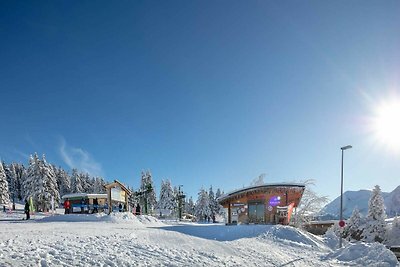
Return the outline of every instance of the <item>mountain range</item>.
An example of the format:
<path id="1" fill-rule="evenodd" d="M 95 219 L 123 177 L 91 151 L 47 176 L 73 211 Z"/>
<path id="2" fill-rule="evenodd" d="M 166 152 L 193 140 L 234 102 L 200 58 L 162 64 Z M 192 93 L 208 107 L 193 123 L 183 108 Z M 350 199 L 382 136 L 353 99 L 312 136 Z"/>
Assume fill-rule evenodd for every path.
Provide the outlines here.
<path id="1" fill-rule="evenodd" d="M 368 201 L 371 195 L 372 190 L 360 190 L 358 191 L 348 191 L 344 192 L 343 197 L 343 217 L 346 219 L 350 217 L 352 213 L 354 208 L 357 207 L 362 215 L 362 216 L 366 216 L 368 212 Z M 384 199 L 387 217 L 393 217 L 400 214 L 400 185 L 391 192 L 382 192 L 382 196 Z M 335 219 L 339 219 L 340 201 L 340 196 L 339 196 L 327 205 L 318 213 L 318 217 L 323 220 Z"/>

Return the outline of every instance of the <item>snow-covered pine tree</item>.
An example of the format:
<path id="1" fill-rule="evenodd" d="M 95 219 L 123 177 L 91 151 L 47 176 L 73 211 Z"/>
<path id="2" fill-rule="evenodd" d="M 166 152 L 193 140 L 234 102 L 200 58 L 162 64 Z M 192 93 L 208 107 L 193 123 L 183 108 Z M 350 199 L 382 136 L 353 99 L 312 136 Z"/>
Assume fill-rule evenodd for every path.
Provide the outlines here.
<path id="1" fill-rule="evenodd" d="M 192 215 L 196 214 L 195 213 L 195 207 L 192 196 L 190 196 L 190 198 L 186 201 L 185 206 L 185 213 Z"/>
<path id="2" fill-rule="evenodd" d="M 218 200 L 223 194 L 219 188 L 218 188 L 216 192 L 216 199 L 218 206 L 217 213 L 218 215 L 222 215 L 224 214 L 224 210 L 223 206 L 219 204 Z"/>
<path id="3" fill-rule="evenodd" d="M 87 173 L 81 173 L 81 177 L 83 192 L 86 193 L 93 193 L 93 186 L 92 181 L 89 174 Z"/>
<path id="4" fill-rule="evenodd" d="M 78 170 L 74 168 L 73 170 L 72 168 L 71 181 L 71 193 L 80 193 L 84 192 L 81 175 L 82 174 L 78 173 Z"/>
<path id="5" fill-rule="evenodd" d="M 24 165 L 22 164 L 16 163 L 12 163 L 11 165 L 15 172 L 16 178 L 16 185 L 15 183 L 16 189 L 16 198 L 20 200 L 22 200 L 24 195 L 23 184 L 24 180 L 26 179 L 27 171 Z"/>
<path id="6" fill-rule="evenodd" d="M 3 168 L 6 176 L 7 184 L 8 182 L 9 195 L 10 201 L 15 201 L 16 197 L 16 178 L 15 169 L 14 169 L 12 164 L 8 165 L 7 166 L 3 160 Z"/>
<path id="7" fill-rule="evenodd" d="M 198 198 L 195 207 L 195 217 L 196 215 L 198 221 L 202 221 L 203 220 L 205 221 L 210 218 L 211 215 L 212 217 L 212 213 L 210 207 L 210 200 L 207 192 L 202 188 L 199 192 L 198 194 Z"/>
<path id="8" fill-rule="evenodd" d="M 355 207 L 350 218 L 349 219 L 345 229 L 345 234 L 344 234 L 347 238 L 348 240 L 352 240 L 352 239 L 356 240 L 360 240 L 361 239 L 362 229 L 362 221 L 360 213 L 357 207 Z"/>
<path id="9" fill-rule="evenodd" d="M 159 200 L 157 204 L 157 208 L 161 211 L 159 212 L 166 213 L 167 215 L 171 215 L 174 214 L 177 208 L 177 203 L 170 180 L 166 179 L 168 180 L 162 180 Z"/>
<path id="10" fill-rule="evenodd" d="M 40 189 L 36 187 L 43 187 L 43 183 L 41 181 L 41 177 L 39 159 L 38 155 L 35 153 L 34 155 L 30 155 L 29 164 L 27 171 L 26 177 L 23 183 L 23 187 L 24 191 L 23 197 L 24 199 L 28 199 L 33 196 L 36 191 Z"/>
<path id="11" fill-rule="evenodd" d="M 210 207 L 211 213 L 211 217 L 213 220 L 214 223 L 215 221 L 215 217 L 218 213 L 219 205 L 214 194 L 212 186 L 210 186 L 208 196 L 209 194 Z"/>
<path id="12" fill-rule="evenodd" d="M 395 217 L 392 223 L 390 228 L 387 233 L 386 244 L 390 246 L 399 245 L 400 235 L 400 217 Z"/>
<path id="13" fill-rule="evenodd" d="M 63 169 L 60 167 L 56 168 L 58 167 L 53 166 L 53 170 L 55 171 L 57 184 L 59 189 L 60 196 L 71 193 L 71 179 L 67 172 Z"/>
<path id="14" fill-rule="evenodd" d="M 151 173 L 149 170 L 145 172 L 144 171 L 142 172 L 141 181 L 140 191 L 142 192 L 141 202 L 141 206 L 143 209 L 144 213 L 148 213 L 146 214 L 152 213 L 157 203 L 156 198 L 155 189 Z"/>
<path id="15" fill-rule="evenodd" d="M 38 210 L 44 211 L 50 209 L 51 201 L 52 197 L 54 197 L 55 204 L 59 203 L 60 198 L 57 186 L 57 184 L 54 172 L 50 164 L 47 163 L 44 156 L 41 161 L 36 153 L 30 159 L 30 165 L 28 169 L 27 177 L 25 181 L 23 186 L 25 191 L 25 198 L 32 197 L 34 204 Z"/>
<path id="16" fill-rule="evenodd" d="M 133 193 L 128 196 L 128 205 L 133 209 L 131 210 L 135 211 L 133 208 L 137 206 L 140 202 L 140 196 L 138 196 L 134 190 L 133 189 L 133 188 L 128 187 L 128 189 Z"/>
<path id="17" fill-rule="evenodd" d="M 9 191 L 8 184 L 4 168 L 2 162 L 0 162 L 0 203 L 1 205 L 5 205 L 9 204 L 10 199 L 9 198 Z"/>
<path id="18" fill-rule="evenodd" d="M 97 177 L 94 179 L 93 186 L 93 193 L 105 193 L 106 191 L 105 187 L 104 187 L 106 183 L 102 177 Z"/>
<path id="19" fill-rule="evenodd" d="M 362 234 L 363 241 L 370 242 L 381 242 L 385 239 L 386 235 L 386 221 L 385 223 L 386 216 L 383 197 L 382 198 L 380 186 L 376 185 L 372 192 L 371 196 L 368 203 L 368 214 L 366 218 L 366 224 Z"/>
<path id="20" fill-rule="evenodd" d="M 41 165 L 44 184 L 43 199 L 43 208 L 47 210 L 52 207 L 50 206 L 52 198 L 54 199 L 54 203 L 55 207 L 58 207 L 58 203 L 60 202 L 60 196 L 57 183 L 56 176 L 53 169 L 52 165 L 46 162 L 45 155 L 43 155 L 42 158 Z"/>

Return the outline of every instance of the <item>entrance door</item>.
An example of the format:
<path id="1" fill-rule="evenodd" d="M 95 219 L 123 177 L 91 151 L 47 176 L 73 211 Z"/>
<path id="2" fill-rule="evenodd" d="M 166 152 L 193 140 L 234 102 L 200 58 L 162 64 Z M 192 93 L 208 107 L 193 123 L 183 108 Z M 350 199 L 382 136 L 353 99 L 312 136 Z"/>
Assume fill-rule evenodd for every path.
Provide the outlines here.
<path id="1" fill-rule="evenodd" d="M 258 202 L 250 202 L 252 203 L 248 203 L 249 209 L 248 207 L 249 221 L 251 223 L 264 223 L 265 221 L 265 207 L 264 203 Z"/>

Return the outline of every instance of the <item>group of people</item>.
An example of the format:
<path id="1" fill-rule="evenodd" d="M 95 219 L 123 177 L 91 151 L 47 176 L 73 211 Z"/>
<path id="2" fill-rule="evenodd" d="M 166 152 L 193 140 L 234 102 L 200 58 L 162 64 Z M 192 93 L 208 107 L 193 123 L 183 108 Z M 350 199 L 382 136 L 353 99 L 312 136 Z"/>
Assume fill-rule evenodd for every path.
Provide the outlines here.
<path id="1" fill-rule="evenodd" d="M 71 213 L 71 209 L 72 207 L 70 202 L 68 198 L 66 198 L 64 202 L 64 206 L 65 214 L 69 214 Z M 94 200 L 93 198 L 93 213 L 98 213 L 98 209 L 99 205 L 98 200 L 96 197 Z M 81 213 L 84 213 L 85 211 L 85 209 L 86 205 L 89 209 L 89 204 L 85 202 L 85 199 L 81 199 L 81 205 L 80 203 Z"/>

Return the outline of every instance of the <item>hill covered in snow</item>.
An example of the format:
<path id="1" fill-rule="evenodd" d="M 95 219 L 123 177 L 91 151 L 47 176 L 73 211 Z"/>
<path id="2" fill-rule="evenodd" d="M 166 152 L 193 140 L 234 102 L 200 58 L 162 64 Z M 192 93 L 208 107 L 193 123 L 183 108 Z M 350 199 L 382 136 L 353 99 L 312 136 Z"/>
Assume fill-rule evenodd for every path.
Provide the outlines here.
<path id="1" fill-rule="evenodd" d="M 344 192 L 343 197 L 343 214 L 344 218 L 349 218 L 351 215 L 354 208 L 357 207 L 362 215 L 366 216 L 368 212 L 368 201 L 371 195 L 372 190 L 361 190 L 357 191 L 348 191 Z M 391 192 L 382 192 L 385 204 L 386 212 L 389 217 L 393 217 L 397 214 L 400 214 L 400 186 L 399 186 Z M 323 219 L 339 219 L 340 201 L 340 196 L 339 196 L 328 204 L 320 211 L 318 215 Z"/>

